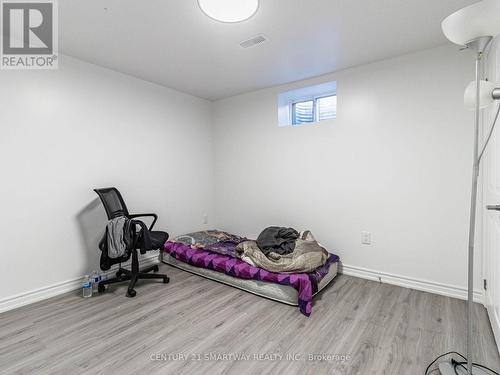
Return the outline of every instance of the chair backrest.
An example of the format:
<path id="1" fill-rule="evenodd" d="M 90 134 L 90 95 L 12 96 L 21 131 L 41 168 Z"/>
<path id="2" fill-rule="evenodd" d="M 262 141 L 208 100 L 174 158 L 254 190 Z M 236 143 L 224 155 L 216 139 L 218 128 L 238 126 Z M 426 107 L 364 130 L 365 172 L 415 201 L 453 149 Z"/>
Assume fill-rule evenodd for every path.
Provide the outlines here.
<path id="1" fill-rule="evenodd" d="M 99 196 L 103 204 L 107 214 L 109 220 L 119 217 L 124 216 L 128 217 L 129 213 L 124 201 L 119 191 L 116 188 L 113 187 L 109 188 L 93 189 Z"/>

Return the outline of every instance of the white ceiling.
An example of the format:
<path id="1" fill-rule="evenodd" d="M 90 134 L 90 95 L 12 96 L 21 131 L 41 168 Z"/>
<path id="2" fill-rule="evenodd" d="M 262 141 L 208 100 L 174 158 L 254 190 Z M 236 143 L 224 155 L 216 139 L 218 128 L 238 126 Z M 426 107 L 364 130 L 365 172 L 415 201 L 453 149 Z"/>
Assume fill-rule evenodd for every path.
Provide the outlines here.
<path id="1" fill-rule="evenodd" d="M 440 30 L 441 20 L 452 12 L 478 0 L 262 0 L 258 13 L 248 21 L 235 24 L 220 23 L 209 18 L 201 12 L 195 0 L 59 0 L 59 26 L 61 52 L 77 58 L 204 98 L 214 100 L 278 84 L 286 83 L 447 43 Z M 238 43 L 258 34 L 265 34 L 269 41 L 245 50 Z"/>

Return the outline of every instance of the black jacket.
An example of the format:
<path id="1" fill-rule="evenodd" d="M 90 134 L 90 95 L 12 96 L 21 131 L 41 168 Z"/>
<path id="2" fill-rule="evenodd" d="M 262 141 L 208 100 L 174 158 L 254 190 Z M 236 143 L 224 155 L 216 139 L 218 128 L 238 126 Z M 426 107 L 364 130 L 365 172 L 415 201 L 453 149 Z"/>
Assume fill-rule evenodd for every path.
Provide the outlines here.
<path id="1" fill-rule="evenodd" d="M 269 227 L 264 230 L 261 233 L 258 237 L 256 242 L 261 251 L 267 256 L 270 252 L 274 252 L 283 255 L 288 254 L 293 252 L 295 248 L 295 241 L 299 238 L 299 234 L 296 230 L 292 228 L 276 227 Z"/>

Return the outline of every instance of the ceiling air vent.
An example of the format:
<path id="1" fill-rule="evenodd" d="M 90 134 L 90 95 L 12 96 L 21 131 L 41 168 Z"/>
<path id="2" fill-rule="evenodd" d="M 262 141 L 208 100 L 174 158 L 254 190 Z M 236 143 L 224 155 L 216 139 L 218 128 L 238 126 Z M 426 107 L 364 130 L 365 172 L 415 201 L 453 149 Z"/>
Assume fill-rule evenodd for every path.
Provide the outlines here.
<path id="1" fill-rule="evenodd" d="M 251 38 L 251 39 L 244 41 L 240 43 L 240 46 L 244 48 L 248 48 L 264 42 L 268 39 L 267 38 L 265 35 L 261 34 Z"/>

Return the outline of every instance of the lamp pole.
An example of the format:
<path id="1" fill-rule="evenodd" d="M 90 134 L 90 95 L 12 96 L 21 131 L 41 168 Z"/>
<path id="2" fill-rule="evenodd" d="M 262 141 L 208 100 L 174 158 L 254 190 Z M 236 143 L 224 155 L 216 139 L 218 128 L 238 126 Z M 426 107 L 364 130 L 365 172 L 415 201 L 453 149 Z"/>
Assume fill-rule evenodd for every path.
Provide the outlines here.
<path id="1" fill-rule="evenodd" d="M 473 166 L 470 213 L 469 235 L 468 246 L 468 288 L 467 319 L 467 368 L 468 374 L 472 375 L 472 335 L 473 303 L 474 271 L 474 254 L 475 232 L 477 201 L 477 195 L 479 171 L 479 160 L 478 156 L 479 142 L 480 102 L 479 104 L 480 90 L 480 66 L 482 58 L 482 53 L 481 51 L 476 54 L 476 100 L 475 117 L 474 136 L 473 159 Z"/>

